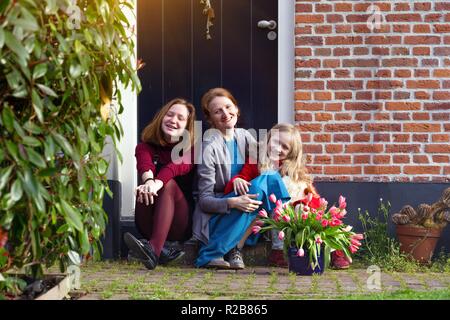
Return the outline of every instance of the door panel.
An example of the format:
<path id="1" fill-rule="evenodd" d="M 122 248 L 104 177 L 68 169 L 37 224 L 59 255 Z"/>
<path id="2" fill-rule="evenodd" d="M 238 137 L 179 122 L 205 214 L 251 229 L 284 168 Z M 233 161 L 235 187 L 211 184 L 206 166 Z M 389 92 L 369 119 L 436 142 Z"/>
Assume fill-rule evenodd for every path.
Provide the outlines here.
<path id="1" fill-rule="evenodd" d="M 199 120 L 204 120 L 201 110 L 200 101 L 202 95 L 210 88 L 221 86 L 230 90 L 237 99 L 242 114 L 239 125 L 246 128 L 269 128 L 277 122 L 277 40 L 272 41 L 267 39 L 268 30 L 257 28 L 258 20 L 277 20 L 278 0 L 211 0 L 215 13 L 214 26 L 210 28 L 211 40 L 206 40 L 206 17 L 202 13 L 203 7 L 198 0 L 138 0 L 137 11 L 138 58 L 145 62 L 145 67 L 138 72 L 143 88 L 138 98 L 138 132 L 140 133 L 161 106 L 175 97 L 183 97 L 193 102 L 197 110 Z"/>

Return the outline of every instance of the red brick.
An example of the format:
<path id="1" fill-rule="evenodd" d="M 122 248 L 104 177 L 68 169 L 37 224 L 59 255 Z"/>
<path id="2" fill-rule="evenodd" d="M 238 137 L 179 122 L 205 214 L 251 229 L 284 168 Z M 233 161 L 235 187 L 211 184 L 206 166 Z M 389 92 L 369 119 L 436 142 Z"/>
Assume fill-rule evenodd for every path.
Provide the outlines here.
<path id="1" fill-rule="evenodd" d="M 404 44 L 410 44 L 414 45 L 423 44 L 440 44 L 440 37 L 438 36 L 405 36 L 404 39 Z"/>
<path id="2" fill-rule="evenodd" d="M 369 54 L 369 48 L 365 47 L 354 47 L 353 50 L 354 55 L 365 55 Z"/>
<path id="3" fill-rule="evenodd" d="M 412 26 L 404 24 L 399 24 L 401 25 L 394 25 L 393 27 L 393 31 L 397 33 L 409 33 Z"/>
<path id="4" fill-rule="evenodd" d="M 296 71 L 295 72 L 295 78 L 310 78 L 312 73 L 312 71 L 310 70 L 298 70 Z"/>
<path id="5" fill-rule="evenodd" d="M 323 103 L 310 103 L 300 102 L 296 102 L 295 105 L 295 110 L 315 111 L 323 110 L 324 106 Z"/>
<path id="6" fill-rule="evenodd" d="M 328 132 L 358 132 L 362 131 L 362 124 L 326 124 L 324 129 Z"/>
<path id="7" fill-rule="evenodd" d="M 415 69 L 414 72 L 414 77 L 429 77 L 430 73 L 430 70 L 428 69 Z"/>
<path id="8" fill-rule="evenodd" d="M 409 3 L 395 3 L 394 8 L 395 11 L 410 11 L 410 8 Z"/>
<path id="9" fill-rule="evenodd" d="M 368 3 L 356 3 L 354 6 L 354 11 L 360 11 L 367 12 L 367 9 L 374 3 L 370 3 L 370 2 Z M 391 9 L 391 3 L 385 2 L 387 3 L 376 3 L 376 5 L 380 11 L 390 11 Z"/>
<path id="10" fill-rule="evenodd" d="M 354 158 L 354 163 L 357 164 L 369 164 L 370 162 L 370 156 L 366 155 L 355 155 Z"/>
<path id="11" fill-rule="evenodd" d="M 439 59 L 423 59 L 421 65 L 423 67 L 433 66 L 437 67 L 439 64 Z"/>
<path id="12" fill-rule="evenodd" d="M 314 163 L 317 164 L 330 164 L 332 163 L 332 159 L 331 156 L 325 156 L 321 155 L 319 156 L 315 156 L 314 159 Z"/>
<path id="13" fill-rule="evenodd" d="M 424 164 L 428 164 L 429 162 L 428 156 L 424 155 L 414 155 L 413 158 L 413 162 L 415 163 Z"/>
<path id="14" fill-rule="evenodd" d="M 299 91 L 295 92 L 295 100 L 311 100 L 311 96 L 312 96 L 311 92 L 307 91 Z"/>
<path id="15" fill-rule="evenodd" d="M 403 124 L 403 131 L 406 132 L 440 132 L 441 128 L 440 124 L 420 123 L 407 123 Z"/>
<path id="16" fill-rule="evenodd" d="M 298 68 L 319 68 L 320 66 L 320 60 L 318 59 L 308 59 L 304 60 L 300 59 L 296 59 L 295 62 L 295 66 Z"/>
<path id="17" fill-rule="evenodd" d="M 413 28 L 413 32 L 416 33 L 429 33 L 431 32 L 431 28 L 430 25 L 426 25 L 420 24 L 422 25 L 414 25 Z M 433 27 L 436 28 L 436 26 Z"/>
<path id="18" fill-rule="evenodd" d="M 298 126 L 300 131 L 305 132 L 322 132 L 322 125 L 320 124 L 313 124 L 303 123 Z"/>
<path id="19" fill-rule="evenodd" d="M 303 143 L 311 142 L 311 135 L 309 134 L 302 133 L 301 135 L 301 139 Z"/>
<path id="20" fill-rule="evenodd" d="M 432 103 L 426 103 L 424 104 L 425 108 L 425 110 L 450 110 L 450 101 L 446 101 L 448 102 Z"/>
<path id="21" fill-rule="evenodd" d="M 356 92 L 356 99 L 359 100 L 371 100 L 373 99 L 373 95 L 372 92 L 368 91 L 359 91 L 361 92 Z"/>
<path id="22" fill-rule="evenodd" d="M 431 114 L 422 112 L 420 113 L 413 113 L 413 120 L 424 121 L 430 120 L 430 115 Z"/>
<path id="23" fill-rule="evenodd" d="M 362 168 L 359 166 L 327 166 L 325 167 L 324 168 L 324 174 L 332 175 L 343 174 L 361 174 L 362 172 Z"/>
<path id="24" fill-rule="evenodd" d="M 402 100 L 409 99 L 410 97 L 410 92 L 400 91 L 395 91 L 394 94 L 394 99 L 397 100 Z"/>
<path id="25" fill-rule="evenodd" d="M 401 44 L 401 36 L 367 36 L 365 40 L 365 44 Z"/>
<path id="26" fill-rule="evenodd" d="M 327 153 L 342 153 L 343 151 L 343 146 L 339 144 L 327 144 L 325 147 L 326 154 Z"/>
<path id="27" fill-rule="evenodd" d="M 296 48 L 295 50 L 295 54 L 297 57 L 302 56 L 311 56 L 312 54 L 312 49 L 310 48 Z"/>
<path id="28" fill-rule="evenodd" d="M 323 62 L 323 67 L 326 68 L 335 68 L 340 67 L 340 60 L 338 59 L 324 59 Z"/>
<path id="29" fill-rule="evenodd" d="M 431 51 L 430 47 L 414 47 L 413 50 L 413 55 L 417 56 L 422 55 L 430 55 Z"/>
<path id="30" fill-rule="evenodd" d="M 410 113 L 394 113 L 393 116 L 393 120 L 396 121 L 402 121 L 407 120 L 407 121 L 411 120 Z"/>
<path id="31" fill-rule="evenodd" d="M 432 115 L 432 119 L 436 121 L 441 121 L 441 120 L 445 121 L 449 121 L 450 119 L 450 113 L 433 113 Z"/>
<path id="32" fill-rule="evenodd" d="M 346 102 L 345 105 L 345 110 L 359 110 L 366 111 L 377 110 L 381 110 L 382 106 L 382 103 L 380 102 Z"/>
<path id="33" fill-rule="evenodd" d="M 393 89 L 403 87 L 403 82 L 398 80 L 379 80 L 373 81 L 373 80 L 367 82 L 367 89 Z"/>
<path id="34" fill-rule="evenodd" d="M 331 134 L 317 134 L 315 135 L 314 136 L 314 142 L 331 142 Z"/>
<path id="35" fill-rule="evenodd" d="M 421 15 L 419 14 L 390 14 L 386 15 L 386 21 L 389 22 L 421 22 L 422 20 Z"/>
<path id="36" fill-rule="evenodd" d="M 450 91 L 435 91 L 433 94 L 433 99 L 436 100 L 445 100 L 450 101 Z"/>
<path id="37" fill-rule="evenodd" d="M 312 26 L 302 25 L 304 26 L 296 27 L 295 29 L 295 33 L 298 34 L 312 34 Z"/>
<path id="38" fill-rule="evenodd" d="M 310 113 L 296 113 L 295 116 L 295 121 L 312 121 L 312 114 Z"/>
<path id="39" fill-rule="evenodd" d="M 409 80 L 406 82 L 407 88 L 416 89 L 414 88 L 423 89 L 436 89 L 440 88 L 440 85 L 439 80 Z"/>
<path id="40" fill-rule="evenodd" d="M 371 144 L 372 145 L 364 144 L 354 144 L 350 145 L 346 145 L 345 152 L 348 153 L 379 153 L 383 152 L 383 145 Z"/>
<path id="41" fill-rule="evenodd" d="M 314 76 L 316 78 L 331 78 L 331 71 L 329 70 L 320 70 L 316 71 L 316 72 Z"/>
<path id="42" fill-rule="evenodd" d="M 334 120 L 337 121 L 351 121 L 352 119 L 352 115 L 349 113 L 336 113 L 334 116 Z"/>
<path id="43" fill-rule="evenodd" d="M 303 152 L 307 154 L 313 154 L 322 153 L 322 145 L 314 144 L 305 144 L 304 142 L 303 147 Z"/>
<path id="44" fill-rule="evenodd" d="M 312 4 L 305 4 L 297 3 L 296 6 L 296 11 L 297 13 L 304 12 L 312 12 Z"/>
<path id="45" fill-rule="evenodd" d="M 361 44 L 363 43 L 362 39 L 364 39 L 360 36 L 329 36 L 331 37 L 326 37 L 325 42 L 326 45 L 350 45 Z"/>
<path id="46" fill-rule="evenodd" d="M 326 22 L 329 23 L 337 23 L 345 21 L 342 15 L 334 14 L 328 14 L 326 17 Z"/>
<path id="47" fill-rule="evenodd" d="M 334 73 L 336 78 L 349 78 L 350 76 L 350 70 L 346 69 L 337 69 L 333 70 Z"/>
<path id="48" fill-rule="evenodd" d="M 383 134 L 375 133 L 377 134 L 373 134 L 373 142 L 390 142 L 390 135 L 388 134 Z"/>
<path id="49" fill-rule="evenodd" d="M 433 70 L 433 77 L 440 78 L 450 78 L 450 69 L 437 69 Z"/>
<path id="50" fill-rule="evenodd" d="M 332 33 L 332 26 L 330 25 L 319 25 L 314 28 L 316 34 L 328 34 Z"/>
<path id="51" fill-rule="evenodd" d="M 350 25 L 335 25 L 336 34 L 337 33 L 351 33 L 352 31 L 352 26 Z"/>
<path id="52" fill-rule="evenodd" d="M 327 82 L 327 89 L 341 90 L 345 90 L 346 89 L 351 90 L 362 89 L 363 87 L 363 81 L 359 80 L 330 80 L 328 81 Z"/>
<path id="53" fill-rule="evenodd" d="M 378 132 L 388 132 L 401 131 L 401 126 L 400 124 L 392 123 L 388 124 L 390 123 L 377 124 L 373 123 L 371 124 L 366 124 L 365 126 L 365 130 L 371 132 L 371 131 Z"/>
<path id="54" fill-rule="evenodd" d="M 370 134 L 355 134 L 353 138 L 353 142 L 369 142 L 370 140 Z"/>
<path id="55" fill-rule="evenodd" d="M 394 155 L 393 158 L 393 162 L 394 164 L 401 163 L 410 163 L 410 156 L 408 155 Z"/>
<path id="56" fill-rule="evenodd" d="M 418 174 L 439 174 L 440 172 L 440 167 L 438 166 L 404 166 L 403 171 L 406 174 L 413 174 L 411 175 Z"/>
<path id="57" fill-rule="evenodd" d="M 371 70 L 355 70 L 354 74 L 355 78 L 368 78 L 372 77 L 372 73 Z"/>
<path id="58" fill-rule="evenodd" d="M 443 153 L 450 154 L 450 144 L 437 144 L 433 145 L 426 145 L 425 148 L 425 152 L 428 153 Z"/>
<path id="59" fill-rule="evenodd" d="M 351 156 L 348 156 L 336 155 L 334 156 L 333 157 L 333 164 L 352 164 L 351 160 Z"/>
<path id="60" fill-rule="evenodd" d="M 392 59 L 383 59 L 382 64 L 383 66 L 388 67 L 400 67 L 413 66 L 417 66 L 418 64 L 418 59 L 416 58 L 394 58 Z"/>
<path id="61" fill-rule="evenodd" d="M 376 71 L 375 77 L 381 77 L 390 78 L 391 76 L 391 70 L 383 69 Z"/>
<path id="62" fill-rule="evenodd" d="M 380 65 L 380 61 L 377 59 L 344 59 L 343 62 L 343 67 L 379 67 Z"/>
<path id="63" fill-rule="evenodd" d="M 326 103 L 325 106 L 325 110 L 328 111 L 341 111 L 342 109 L 342 103 Z"/>
<path id="64" fill-rule="evenodd" d="M 429 2 L 424 2 L 420 3 L 414 3 L 414 10 L 417 11 L 429 11 L 431 8 L 431 3 Z"/>
<path id="65" fill-rule="evenodd" d="M 322 81 L 302 81 L 298 80 L 296 81 L 295 82 L 295 88 L 298 89 L 315 89 L 324 90 L 324 82 Z"/>
<path id="66" fill-rule="evenodd" d="M 411 110 L 419 110 L 421 109 L 421 105 L 420 102 L 386 102 L 385 106 L 386 110 L 406 110 L 404 111 Z"/>
<path id="67" fill-rule="evenodd" d="M 420 145 L 404 144 L 393 144 L 391 145 L 386 145 L 386 149 L 385 152 L 388 153 L 418 153 L 420 150 Z"/>
<path id="68" fill-rule="evenodd" d="M 316 114 L 315 115 L 315 121 L 328 121 L 332 120 L 332 114 L 328 113 L 318 113 Z"/>
<path id="69" fill-rule="evenodd" d="M 324 17 L 323 15 L 307 14 L 297 14 L 295 18 L 296 19 L 296 23 L 323 23 L 324 21 Z"/>
<path id="70" fill-rule="evenodd" d="M 405 143 L 410 142 L 410 135 L 408 134 L 393 134 L 393 142 L 398 143 Z"/>
<path id="71" fill-rule="evenodd" d="M 433 162 L 436 163 L 446 163 L 446 164 L 450 163 L 450 157 L 445 155 L 433 155 L 432 158 Z"/>
<path id="72" fill-rule="evenodd" d="M 315 11 L 318 12 L 332 12 L 332 5 L 328 4 L 315 4 Z"/>
<path id="73" fill-rule="evenodd" d="M 324 42 L 324 38 L 320 36 L 300 36 L 296 37 L 296 46 L 305 45 L 322 46 Z"/>
<path id="74" fill-rule="evenodd" d="M 435 11 L 450 11 L 450 2 L 445 1 L 447 2 L 436 2 L 435 5 Z"/>
<path id="75" fill-rule="evenodd" d="M 373 163 L 376 164 L 390 164 L 391 157 L 388 155 L 374 155 L 373 158 Z"/>
<path id="76" fill-rule="evenodd" d="M 352 92 L 335 92 L 335 99 L 338 100 L 343 100 L 352 99 L 352 95 L 353 96 Z"/>
<path id="77" fill-rule="evenodd" d="M 432 142 L 449 142 L 450 140 L 450 134 L 433 134 L 432 137 Z"/>
<path id="78" fill-rule="evenodd" d="M 399 166 L 364 166 L 364 174 L 378 175 L 381 174 L 400 174 L 401 171 Z"/>
<path id="79" fill-rule="evenodd" d="M 350 3 L 335 3 L 335 11 L 338 12 L 351 12 L 352 10 L 352 4 Z"/>
<path id="80" fill-rule="evenodd" d="M 434 32 L 437 33 L 449 33 L 450 31 L 450 24 L 436 24 L 438 25 L 433 25 Z"/>
<path id="81" fill-rule="evenodd" d="M 428 134 L 413 134 L 413 136 L 412 137 L 414 142 L 427 142 L 429 141 L 429 137 Z"/>
<path id="82" fill-rule="evenodd" d="M 350 142 L 351 140 L 350 135 L 346 134 L 334 134 L 333 137 L 333 142 Z"/>
<path id="83" fill-rule="evenodd" d="M 425 22 L 440 22 L 441 18 L 442 18 L 442 14 L 438 13 L 431 13 L 433 14 L 429 14 L 425 15 L 424 23 Z"/>
<path id="84" fill-rule="evenodd" d="M 374 120 L 379 121 L 389 121 L 390 119 L 390 113 L 384 113 L 381 112 L 374 114 Z"/>
<path id="85" fill-rule="evenodd" d="M 428 92 L 424 91 L 416 91 L 415 94 L 415 98 L 418 99 L 422 99 L 422 100 L 426 99 L 430 99 L 430 94 Z"/>

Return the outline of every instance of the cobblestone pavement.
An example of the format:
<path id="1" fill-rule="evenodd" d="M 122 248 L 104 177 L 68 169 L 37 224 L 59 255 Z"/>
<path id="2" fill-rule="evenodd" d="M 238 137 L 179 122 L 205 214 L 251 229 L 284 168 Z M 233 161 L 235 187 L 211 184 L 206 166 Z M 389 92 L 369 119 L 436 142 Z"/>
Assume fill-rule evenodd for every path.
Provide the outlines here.
<path id="1" fill-rule="evenodd" d="M 363 269 L 335 270 L 325 270 L 324 274 L 319 276 L 297 276 L 282 268 L 258 267 L 248 267 L 244 270 L 237 271 L 200 269 L 184 266 L 164 267 L 158 266 L 155 270 L 149 271 L 139 264 L 122 261 L 118 262 L 109 262 L 89 263 L 81 268 L 81 289 L 72 294 L 80 299 L 222 299 L 336 299 L 348 297 L 348 295 L 368 295 L 403 290 L 424 291 L 450 289 L 450 273 L 389 273 L 381 272 L 379 279 L 381 287 L 377 287 L 376 276 Z"/>

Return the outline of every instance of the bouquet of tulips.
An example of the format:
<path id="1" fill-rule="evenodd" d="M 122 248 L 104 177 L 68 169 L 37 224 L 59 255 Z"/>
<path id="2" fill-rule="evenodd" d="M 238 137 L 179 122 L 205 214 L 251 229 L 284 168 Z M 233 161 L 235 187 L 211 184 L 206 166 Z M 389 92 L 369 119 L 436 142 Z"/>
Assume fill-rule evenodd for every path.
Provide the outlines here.
<path id="1" fill-rule="evenodd" d="M 322 254 L 328 255 L 324 261 L 329 261 L 329 254 L 333 249 L 338 251 L 338 255 L 344 255 L 351 260 L 350 254 L 355 252 L 359 249 L 363 235 L 352 232 L 352 226 L 345 225 L 342 220 L 346 214 L 346 199 L 342 196 L 339 197 L 339 207 L 333 206 L 328 209 L 328 203 L 325 199 L 311 193 L 309 193 L 306 197 L 293 203 L 283 203 L 272 194 L 268 199 L 277 205 L 270 216 L 264 209 L 259 212 L 259 218 L 252 231 L 255 233 L 261 233 L 273 229 L 278 230 L 278 238 L 284 241 L 285 253 L 289 247 L 295 247 L 297 250 L 297 255 L 301 257 L 305 256 L 305 248 L 309 255 L 309 261 L 313 269 L 320 264 L 318 262 L 318 257 Z"/>

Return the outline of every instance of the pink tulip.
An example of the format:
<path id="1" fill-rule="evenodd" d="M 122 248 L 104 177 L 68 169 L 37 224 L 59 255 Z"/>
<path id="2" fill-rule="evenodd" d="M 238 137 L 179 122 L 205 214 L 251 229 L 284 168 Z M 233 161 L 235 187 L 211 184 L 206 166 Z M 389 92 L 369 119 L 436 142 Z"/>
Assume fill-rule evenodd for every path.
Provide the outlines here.
<path id="1" fill-rule="evenodd" d="M 337 226 L 342 225 L 342 221 L 336 218 L 332 218 L 332 220 L 330 224 L 333 227 Z"/>
<path id="2" fill-rule="evenodd" d="M 277 222 L 281 221 L 280 220 L 281 214 L 275 214 L 273 217 L 273 219 Z"/>
<path id="3" fill-rule="evenodd" d="M 303 209 L 305 212 L 309 212 L 310 210 L 311 209 L 307 206 L 304 206 Z"/>
<path id="4" fill-rule="evenodd" d="M 274 203 L 276 203 L 277 199 L 275 195 L 273 194 L 272 193 L 269 197 L 269 200 Z"/>
<path id="5" fill-rule="evenodd" d="M 278 239 L 280 240 L 284 240 L 285 235 L 283 231 L 280 231 L 278 235 Z"/>
<path id="6" fill-rule="evenodd" d="M 301 216 L 302 219 L 305 220 L 308 218 L 308 213 L 303 213 Z"/>
<path id="7" fill-rule="evenodd" d="M 358 251 L 358 247 L 357 247 L 353 245 L 351 245 L 349 249 L 350 249 L 351 253 L 354 253 Z"/>
<path id="8" fill-rule="evenodd" d="M 263 209 L 259 211 L 259 216 L 263 218 L 267 218 L 268 216 L 267 212 L 265 212 L 267 211 Z"/>
<path id="9" fill-rule="evenodd" d="M 320 207 L 322 207 L 326 208 L 328 204 L 328 203 L 325 198 L 320 198 Z"/>
<path id="10" fill-rule="evenodd" d="M 317 214 L 315 218 L 318 222 L 319 221 L 322 219 L 322 215 L 318 214 Z"/>
<path id="11" fill-rule="evenodd" d="M 259 233 L 261 229 L 261 227 L 259 226 L 253 226 L 252 228 L 252 232 L 255 234 Z"/>
<path id="12" fill-rule="evenodd" d="M 361 242 L 359 242 L 359 241 L 355 239 L 351 239 L 351 244 L 359 247 L 360 245 L 361 247 Z"/>
<path id="13" fill-rule="evenodd" d="M 340 219 L 344 218 L 347 213 L 348 212 L 344 209 L 342 209 L 339 213 L 339 217 Z"/>
<path id="14" fill-rule="evenodd" d="M 288 215 L 283 215 L 282 218 L 285 222 L 290 222 L 291 219 L 290 218 Z"/>
<path id="15" fill-rule="evenodd" d="M 339 212 L 337 208 L 334 206 L 332 206 L 329 211 L 332 216 L 336 216 Z"/>
<path id="16" fill-rule="evenodd" d="M 278 208 L 282 208 L 283 203 L 282 202 L 279 198 L 277 201 L 276 199 L 276 207 Z"/>
<path id="17" fill-rule="evenodd" d="M 322 227 L 327 227 L 329 222 L 327 221 L 329 220 L 324 220 L 326 219 L 322 220 L 321 225 L 322 223 Z"/>
<path id="18" fill-rule="evenodd" d="M 284 203 L 282 207 L 283 209 L 287 209 L 289 207 L 289 203 L 287 202 L 285 203 Z"/>
<path id="19" fill-rule="evenodd" d="M 264 225 L 264 221 L 257 219 L 259 220 L 256 220 L 255 224 L 259 226 L 263 226 Z"/>
<path id="20" fill-rule="evenodd" d="M 297 256 L 302 257 L 305 255 L 304 249 L 302 248 L 300 248 L 297 252 Z"/>
<path id="21" fill-rule="evenodd" d="M 364 239 L 364 235 L 362 234 L 356 234 L 352 236 L 353 239 L 360 240 Z"/>
<path id="22" fill-rule="evenodd" d="M 346 198 L 341 195 L 339 198 L 339 208 L 341 209 L 345 209 L 346 207 Z"/>
<path id="23" fill-rule="evenodd" d="M 321 241 L 323 240 L 319 237 L 316 238 L 316 243 L 318 244 L 322 244 L 323 241 Z"/>

